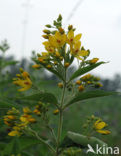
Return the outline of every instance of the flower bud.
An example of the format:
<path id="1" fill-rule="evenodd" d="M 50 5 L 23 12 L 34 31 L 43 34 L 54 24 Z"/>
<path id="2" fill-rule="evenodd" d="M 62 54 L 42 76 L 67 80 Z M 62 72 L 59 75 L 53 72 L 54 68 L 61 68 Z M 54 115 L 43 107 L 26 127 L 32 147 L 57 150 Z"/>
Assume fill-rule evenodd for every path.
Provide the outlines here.
<path id="1" fill-rule="evenodd" d="M 57 19 L 58 22 L 62 20 L 62 15 L 60 13 Z"/>
<path id="2" fill-rule="evenodd" d="M 43 38 L 48 39 L 49 39 L 49 36 L 47 35 L 42 35 Z"/>
<path id="3" fill-rule="evenodd" d="M 78 89 L 80 92 L 84 90 L 85 89 L 83 85 L 80 85 L 78 88 Z"/>
<path id="4" fill-rule="evenodd" d="M 58 87 L 60 88 L 63 88 L 63 83 L 58 83 Z"/>
<path id="5" fill-rule="evenodd" d="M 49 24 L 45 25 L 47 28 L 50 28 L 53 27 Z"/>
<path id="6" fill-rule="evenodd" d="M 56 115 L 59 113 L 59 110 L 57 109 L 53 111 L 53 114 Z"/>
<path id="7" fill-rule="evenodd" d="M 68 67 L 69 67 L 70 64 L 68 62 L 63 65 L 67 68 Z"/>
<path id="8" fill-rule="evenodd" d="M 43 32 L 47 34 L 50 34 L 50 30 L 44 29 Z"/>
<path id="9" fill-rule="evenodd" d="M 72 28 L 73 30 L 73 25 L 69 25 L 68 28 L 69 32 Z"/>
<path id="10" fill-rule="evenodd" d="M 59 63 L 56 61 L 54 61 L 54 64 L 57 65 Z"/>
<path id="11" fill-rule="evenodd" d="M 99 88 L 103 86 L 101 83 L 96 83 L 95 86 L 95 88 Z"/>
<path id="12" fill-rule="evenodd" d="M 76 82 L 77 85 L 80 85 L 81 83 L 80 79 L 79 81 L 78 79 Z"/>
<path id="13" fill-rule="evenodd" d="M 64 34 L 64 30 L 61 26 L 59 29 L 59 32 L 62 34 Z"/>
<path id="14" fill-rule="evenodd" d="M 90 62 L 90 64 L 94 64 L 100 59 L 98 58 L 94 58 L 88 62 Z"/>
<path id="15" fill-rule="evenodd" d="M 52 69 L 52 65 L 47 65 L 46 67 L 50 69 L 51 67 Z"/>
<path id="16" fill-rule="evenodd" d="M 34 64 L 36 65 L 32 65 L 32 69 L 33 68 L 37 69 L 40 68 L 40 65 L 38 64 Z"/>

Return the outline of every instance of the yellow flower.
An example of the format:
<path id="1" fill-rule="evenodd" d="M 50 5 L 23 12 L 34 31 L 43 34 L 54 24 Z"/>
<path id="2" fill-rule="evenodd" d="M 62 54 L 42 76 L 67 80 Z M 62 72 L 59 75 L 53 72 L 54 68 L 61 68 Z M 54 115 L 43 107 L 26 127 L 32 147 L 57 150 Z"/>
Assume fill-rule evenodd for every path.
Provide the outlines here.
<path id="1" fill-rule="evenodd" d="M 32 69 L 33 68 L 37 69 L 40 68 L 40 65 L 38 64 L 34 64 L 36 65 L 32 65 Z"/>
<path id="2" fill-rule="evenodd" d="M 18 126 L 14 126 L 13 129 L 17 131 L 20 131 L 22 129 Z"/>
<path id="3" fill-rule="evenodd" d="M 56 61 L 54 61 L 54 64 L 57 65 L 59 63 Z"/>
<path id="4" fill-rule="evenodd" d="M 10 127 L 14 125 L 13 124 L 8 122 L 9 121 L 4 120 L 4 122 L 6 125 Z"/>
<path id="5" fill-rule="evenodd" d="M 35 123 L 36 121 L 36 119 L 32 117 L 27 119 L 29 120 L 28 121 L 31 123 Z"/>
<path id="6" fill-rule="evenodd" d="M 37 109 L 36 108 L 33 112 L 37 115 L 41 115 L 41 112 Z"/>
<path id="7" fill-rule="evenodd" d="M 53 114 L 56 115 L 59 113 L 59 110 L 57 109 L 53 111 Z"/>
<path id="8" fill-rule="evenodd" d="M 91 84 L 92 82 L 91 81 L 87 81 L 87 84 Z"/>
<path id="9" fill-rule="evenodd" d="M 14 130 L 10 132 L 7 134 L 10 136 L 20 136 L 22 134 L 18 131 Z"/>
<path id="10" fill-rule="evenodd" d="M 23 71 L 21 75 L 21 78 L 16 78 L 18 79 L 13 80 L 13 83 L 18 86 L 23 87 L 17 90 L 19 91 L 25 91 L 31 88 L 32 84 L 30 77 L 28 72 L 24 71 Z"/>
<path id="11" fill-rule="evenodd" d="M 94 58 L 88 62 L 92 63 L 90 64 L 95 64 L 99 59 L 100 58 Z"/>
<path id="12" fill-rule="evenodd" d="M 24 71 L 23 70 L 22 76 L 23 78 L 27 78 L 30 77 L 28 72 Z"/>
<path id="13" fill-rule="evenodd" d="M 19 110 L 18 110 L 14 107 L 13 106 L 11 110 L 8 110 L 7 114 L 9 115 L 18 114 L 20 113 Z"/>
<path id="14" fill-rule="evenodd" d="M 80 85 L 78 88 L 78 89 L 80 92 L 84 90 L 85 89 L 83 85 Z"/>
<path id="15" fill-rule="evenodd" d="M 51 69 L 53 67 L 50 65 L 45 66 L 49 69 Z"/>
<path id="16" fill-rule="evenodd" d="M 81 79 L 84 81 L 86 81 L 90 79 L 92 75 L 91 74 L 88 74 L 84 75 Z"/>
<path id="17" fill-rule="evenodd" d="M 28 123 L 35 123 L 36 121 L 37 120 L 30 115 L 26 114 L 25 114 L 21 116 L 20 119 L 21 121 L 27 124 Z"/>
<path id="18" fill-rule="evenodd" d="M 44 43 L 43 41 L 43 45 L 44 45 L 46 50 L 50 53 L 54 53 L 55 51 L 55 49 L 49 41 L 45 41 Z"/>
<path id="19" fill-rule="evenodd" d="M 31 113 L 31 111 L 28 107 L 24 107 L 23 110 L 24 113 L 27 114 Z"/>
<path id="20" fill-rule="evenodd" d="M 60 54 L 57 50 L 55 54 L 56 57 L 60 57 Z"/>
<path id="21" fill-rule="evenodd" d="M 74 36 L 74 31 L 71 29 L 68 33 L 67 37 L 67 41 L 70 46 L 71 44 L 71 46 L 77 42 L 81 39 L 82 34 L 76 34 L 78 35 Z"/>
<path id="22" fill-rule="evenodd" d="M 39 62 L 44 63 L 44 59 L 42 57 L 38 57 L 38 61 L 41 61 Z"/>
<path id="23" fill-rule="evenodd" d="M 43 59 L 47 59 L 49 57 L 49 53 L 47 52 L 42 52 L 42 57 Z"/>
<path id="24" fill-rule="evenodd" d="M 58 87 L 60 88 L 63 88 L 63 83 L 58 83 Z"/>
<path id="25" fill-rule="evenodd" d="M 50 43 L 53 47 L 58 48 L 62 47 L 66 42 L 67 38 L 66 34 L 61 34 L 60 32 L 56 31 L 55 35 L 52 36 L 52 34 L 49 38 Z"/>
<path id="26" fill-rule="evenodd" d="M 13 82 L 14 84 L 22 87 L 21 89 L 18 89 L 18 91 L 25 91 L 31 88 L 32 84 L 31 80 L 29 79 L 31 78 L 25 78 L 27 79 L 22 80 L 24 79 L 19 79 Z"/>
<path id="27" fill-rule="evenodd" d="M 109 134 L 112 133 L 108 130 L 103 130 L 103 127 L 104 129 L 107 125 L 107 124 L 99 119 L 94 123 L 94 127 L 96 131 L 97 132 L 103 134 Z"/>
<path id="28" fill-rule="evenodd" d="M 20 121 L 21 121 L 25 123 L 29 122 L 28 121 L 26 117 L 22 116 L 20 117 Z"/>
<path id="29" fill-rule="evenodd" d="M 103 86 L 101 83 L 97 82 L 95 85 L 95 88 L 99 88 Z"/>
<path id="30" fill-rule="evenodd" d="M 89 52 L 85 50 L 81 50 L 81 42 L 79 41 L 75 43 L 74 42 L 73 48 L 70 49 L 72 49 L 71 52 L 74 56 L 81 60 L 84 59 L 81 57 L 84 57 L 88 55 L 89 53 Z"/>
<path id="31" fill-rule="evenodd" d="M 81 83 L 80 79 L 79 81 L 78 79 L 76 82 L 77 85 L 80 85 Z"/>
<path id="32" fill-rule="evenodd" d="M 11 120 L 15 120 L 16 118 L 16 117 L 12 115 L 8 115 L 7 118 Z"/>
<path id="33" fill-rule="evenodd" d="M 67 62 L 63 65 L 67 68 L 67 66 L 68 68 L 70 64 Z"/>

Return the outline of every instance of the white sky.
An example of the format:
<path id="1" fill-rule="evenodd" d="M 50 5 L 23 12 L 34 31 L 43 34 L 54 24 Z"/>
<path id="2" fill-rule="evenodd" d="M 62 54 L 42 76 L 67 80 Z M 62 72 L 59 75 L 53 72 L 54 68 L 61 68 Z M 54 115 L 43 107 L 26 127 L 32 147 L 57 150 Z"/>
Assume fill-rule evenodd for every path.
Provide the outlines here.
<path id="1" fill-rule="evenodd" d="M 83 35 L 82 39 L 82 43 L 86 48 L 91 50 L 91 57 L 98 57 L 104 61 L 110 61 L 110 63 L 101 66 L 95 70 L 96 73 L 105 77 L 111 77 L 116 73 L 121 73 L 121 0 L 82 0 L 82 2 L 74 14 L 70 21 L 65 21 L 74 7 L 79 0 L 30 0 L 31 4 L 29 11 L 27 28 L 26 35 L 26 41 L 24 53 L 24 57 L 29 58 L 33 49 L 40 53 L 43 49 L 43 45 L 40 43 L 44 40 L 41 37 L 44 25 L 48 23 L 52 23 L 53 19 L 56 19 L 60 12 L 63 16 L 64 20 L 63 21 L 64 24 L 73 24 L 77 29 L 76 33 L 82 33 Z M 20 59 L 23 54 L 22 50 L 23 44 L 22 40 L 24 31 L 23 27 L 24 27 L 23 21 L 25 20 L 26 14 L 25 7 L 22 5 L 28 1 L 26 0 L 0 0 L 0 40 L 7 39 L 10 44 L 11 48 L 8 53 L 8 55 L 13 54 L 16 56 L 16 59 Z"/>

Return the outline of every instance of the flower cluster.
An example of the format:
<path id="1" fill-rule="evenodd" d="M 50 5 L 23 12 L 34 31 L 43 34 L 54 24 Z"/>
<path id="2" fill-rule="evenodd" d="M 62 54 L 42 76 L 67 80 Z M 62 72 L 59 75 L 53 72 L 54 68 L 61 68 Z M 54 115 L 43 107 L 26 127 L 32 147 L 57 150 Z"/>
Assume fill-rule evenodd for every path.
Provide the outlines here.
<path id="1" fill-rule="evenodd" d="M 48 69 L 56 70 L 59 64 L 60 65 L 66 68 L 70 66 L 70 65 L 73 61 L 75 57 L 80 60 L 84 60 L 89 54 L 89 50 L 85 50 L 84 47 L 81 46 L 81 41 L 80 41 L 82 34 L 79 34 L 75 35 L 75 30 L 72 25 L 69 25 L 67 31 L 62 28 L 62 18 L 60 14 L 57 20 L 58 21 L 54 21 L 53 25 L 47 25 L 45 26 L 49 29 L 44 29 L 43 31 L 44 33 L 43 38 L 47 39 L 43 43 L 44 46 L 46 51 L 41 53 L 41 54 L 36 55 L 39 56 L 35 59 L 33 60 L 38 64 L 33 65 L 33 68 L 39 68 L 42 66 Z"/>
<path id="2" fill-rule="evenodd" d="M 4 116 L 4 123 L 12 129 L 8 134 L 10 136 L 19 136 L 23 134 L 24 130 L 26 130 L 29 125 L 32 124 L 36 123 L 37 121 L 36 117 L 38 116 L 42 116 L 43 114 L 43 118 L 46 113 L 47 113 L 48 109 L 48 104 L 45 104 L 39 101 L 37 105 L 32 109 L 31 109 L 28 107 L 23 107 L 22 114 L 20 111 L 13 107 L 13 108 L 6 113 L 8 114 Z"/>
<path id="3" fill-rule="evenodd" d="M 41 115 L 45 115 L 48 110 L 48 104 L 42 103 L 44 102 L 39 101 L 38 104 L 39 105 L 36 105 L 34 110 L 33 111 L 36 115 L 41 116 Z"/>
<path id="4" fill-rule="evenodd" d="M 101 134 L 105 134 L 106 135 L 112 133 L 110 131 L 105 129 L 108 125 L 103 121 L 102 120 L 101 118 L 97 117 L 96 118 L 93 114 L 90 118 L 89 116 L 86 122 L 83 126 L 86 130 L 87 129 L 89 128 L 90 133 L 89 131 L 90 134 L 94 132 L 100 133 Z"/>
<path id="5" fill-rule="evenodd" d="M 102 84 L 99 82 L 97 82 L 101 79 L 98 77 L 96 77 L 90 74 L 87 74 L 85 75 L 78 80 L 76 82 L 77 85 L 79 85 L 78 89 L 79 91 L 83 91 L 85 88 L 85 87 L 89 85 L 96 88 L 102 87 Z"/>
<path id="6" fill-rule="evenodd" d="M 8 114 L 4 116 L 4 123 L 11 128 L 11 131 L 7 134 L 10 136 L 18 136 L 22 135 L 24 130 L 26 129 L 29 124 L 37 122 L 36 121 L 36 119 L 32 116 L 32 112 L 31 111 L 28 107 L 24 107 L 23 110 L 22 116 L 20 112 L 20 111 L 13 107 L 13 108 L 6 113 Z"/>
<path id="7" fill-rule="evenodd" d="M 21 68 L 20 69 L 21 74 L 20 72 L 20 74 L 16 74 L 16 75 L 18 77 L 13 79 L 13 83 L 18 86 L 23 87 L 17 90 L 19 91 L 25 91 L 31 88 L 32 84 L 32 81 L 31 81 L 29 73 L 25 71 Z"/>

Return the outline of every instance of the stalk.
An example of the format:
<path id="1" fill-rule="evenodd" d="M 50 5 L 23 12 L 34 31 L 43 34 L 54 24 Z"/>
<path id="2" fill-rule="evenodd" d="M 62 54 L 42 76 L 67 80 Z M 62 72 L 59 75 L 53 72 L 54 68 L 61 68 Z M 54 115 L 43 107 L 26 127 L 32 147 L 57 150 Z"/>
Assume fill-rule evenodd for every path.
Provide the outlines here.
<path id="1" fill-rule="evenodd" d="M 39 134 L 34 131 L 35 130 L 29 129 L 36 137 L 38 140 L 39 140 L 49 148 L 51 152 L 55 154 L 56 152 L 52 146 L 50 145 L 38 135 Z"/>
<path id="2" fill-rule="evenodd" d="M 63 107 L 65 94 L 66 86 L 66 68 L 65 70 L 65 79 L 63 89 L 62 97 L 60 107 L 59 119 L 58 128 L 57 141 L 56 155 L 57 156 L 58 156 L 59 152 L 58 149 L 59 151 L 59 147 L 61 136 L 62 131 L 63 119 Z"/>

